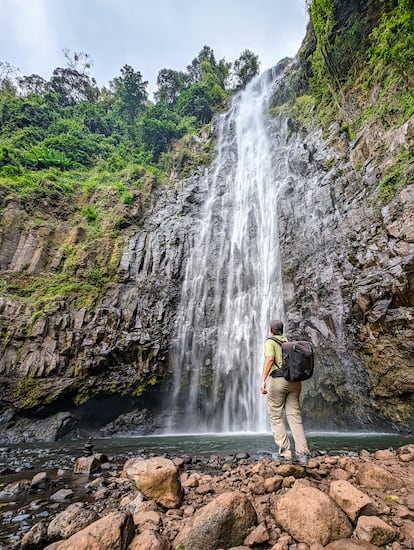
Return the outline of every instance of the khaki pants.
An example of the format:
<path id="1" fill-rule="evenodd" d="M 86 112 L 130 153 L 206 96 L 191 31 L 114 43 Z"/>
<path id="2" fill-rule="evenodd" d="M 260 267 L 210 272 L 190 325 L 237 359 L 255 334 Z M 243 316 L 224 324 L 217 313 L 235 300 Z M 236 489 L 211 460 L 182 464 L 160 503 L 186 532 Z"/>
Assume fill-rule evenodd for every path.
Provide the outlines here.
<path id="1" fill-rule="evenodd" d="M 282 377 L 273 378 L 269 377 L 268 382 L 267 407 L 272 431 L 275 442 L 279 450 L 279 454 L 291 460 L 292 456 L 289 439 L 287 435 L 283 416 L 284 412 L 294 440 L 296 454 L 303 455 L 309 454 L 306 438 L 303 427 L 299 400 L 301 389 L 301 382 L 291 382 L 287 381 Z"/>

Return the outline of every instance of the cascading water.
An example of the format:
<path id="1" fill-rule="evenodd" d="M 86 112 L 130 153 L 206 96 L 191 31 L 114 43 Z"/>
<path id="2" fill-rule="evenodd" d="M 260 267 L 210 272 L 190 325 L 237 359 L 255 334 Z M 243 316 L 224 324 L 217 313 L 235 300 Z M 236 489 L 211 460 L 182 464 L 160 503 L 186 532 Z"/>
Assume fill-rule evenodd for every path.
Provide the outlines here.
<path id="1" fill-rule="evenodd" d="M 171 353 L 173 370 L 173 385 L 170 408 L 171 432 L 200 432 L 266 431 L 267 427 L 265 399 L 260 393 L 260 377 L 263 360 L 263 345 L 268 329 L 269 318 L 283 318 L 283 302 L 278 237 L 277 199 L 281 178 L 277 175 L 286 168 L 286 160 L 275 158 L 275 144 L 271 142 L 269 130 L 269 102 L 277 80 L 270 71 L 250 83 L 246 89 L 235 97 L 229 111 L 218 119 L 216 158 L 202 182 L 208 196 L 199 220 L 195 239 L 186 267 Z"/>

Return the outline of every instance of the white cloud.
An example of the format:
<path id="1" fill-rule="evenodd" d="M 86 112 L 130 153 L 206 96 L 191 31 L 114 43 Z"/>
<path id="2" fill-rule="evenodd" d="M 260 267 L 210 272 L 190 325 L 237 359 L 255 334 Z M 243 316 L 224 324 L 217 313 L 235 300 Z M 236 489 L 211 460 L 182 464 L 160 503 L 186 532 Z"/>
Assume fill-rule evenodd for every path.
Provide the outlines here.
<path id="1" fill-rule="evenodd" d="M 185 0 L 0 0 L 2 7 L 0 14 L 0 27 L 2 31 L 0 38 L 0 60 L 19 66 L 24 74 L 38 73 L 48 79 L 53 69 L 64 62 L 62 51 L 66 47 L 73 51 L 83 51 L 91 54 L 94 61 L 93 74 L 102 86 L 117 75 L 126 62 L 142 73 L 144 79 L 150 81 L 150 89 L 154 90 L 158 71 L 165 67 L 183 71 L 205 44 L 213 48 L 217 59 L 225 57 L 228 62 L 236 59 L 245 48 L 250 49 L 259 55 L 263 70 L 277 63 L 281 58 L 295 55 L 304 36 L 307 17 L 303 0 L 211 0 L 207 1 Z"/>
<path id="2" fill-rule="evenodd" d="M 51 61 L 57 60 L 60 52 L 55 28 L 50 23 L 48 15 L 46 0 L 2 0 L 2 14 L 0 18 L 2 33 L 0 48 L 3 56 L 8 51 L 8 57 L 1 60 L 10 62 L 20 68 L 23 74 L 36 73 L 49 73 L 51 66 Z"/>

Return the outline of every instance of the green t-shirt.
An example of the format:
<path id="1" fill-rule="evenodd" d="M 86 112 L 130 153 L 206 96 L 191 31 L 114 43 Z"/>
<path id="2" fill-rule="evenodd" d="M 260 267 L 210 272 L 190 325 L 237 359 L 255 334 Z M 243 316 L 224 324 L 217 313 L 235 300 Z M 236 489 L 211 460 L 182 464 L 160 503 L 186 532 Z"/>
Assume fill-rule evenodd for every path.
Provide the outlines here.
<path id="1" fill-rule="evenodd" d="M 274 362 L 271 369 L 269 374 L 282 366 L 282 353 L 281 346 L 275 341 L 268 338 L 265 342 L 265 357 L 271 356 L 274 357 Z M 276 338 L 284 342 L 288 339 L 283 335 L 277 335 Z"/>

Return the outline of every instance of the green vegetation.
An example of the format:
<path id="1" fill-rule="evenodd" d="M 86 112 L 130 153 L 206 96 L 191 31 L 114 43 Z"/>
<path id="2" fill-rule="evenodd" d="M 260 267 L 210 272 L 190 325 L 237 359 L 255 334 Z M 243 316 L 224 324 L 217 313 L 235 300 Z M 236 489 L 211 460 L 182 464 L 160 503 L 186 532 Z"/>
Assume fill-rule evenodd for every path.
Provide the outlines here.
<path id="1" fill-rule="evenodd" d="M 148 99 L 147 85 L 140 72 L 126 64 L 107 87 L 99 88 L 91 75 L 92 61 L 87 53 L 65 51 L 66 66 L 55 68 L 49 82 L 37 75 L 20 76 L 19 71 L 8 62 L 0 62 L 0 196 L 14 202 L 29 215 L 19 221 L 19 226 L 29 228 L 33 225 L 50 230 L 64 239 L 55 256 L 53 273 L 35 274 L 28 264 L 21 273 L 8 274 L 0 285 L 1 293 L 27 300 L 33 307 L 32 325 L 38 312 L 47 312 L 62 298 L 74 299 L 80 305 L 91 306 L 110 282 L 116 282 L 118 260 L 122 251 L 123 231 L 133 225 L 139 225 L 149 203 L 154 186 L 169 182 L 171 173 L 183 177 L 190 175 L 195 168 L 210 162 L 214 143 L 211 134 L 211 120 L 214 115 L 225 108 L 230 95 L 242 87 L 258 72 L 259 62 L 256 55 L 246 49 L 233 64 L 222 60 L 217 61 L 211 48 L 205 46 L 188 66 L 185 72 L 163 69 L 159 72 L 155 104 Z M 2 230 L 14 222 L 4 216 L 5 209 L 0 218 Z"/>
<path id="2" fill-rule="evenodd" d="M 407 185 L 414 184 L 414 165 L 412 161 L 414 152 L 413 150 L 406 150 L 398 156 L 396 161 L 386 172 L 379 185 L 378 194 L 382 202 L 387 203 L 394 199 L 398 192 Z"/>
<path id="3" fill-rule="evenodd" d="M 25 408 L 29 408 L 38 404 L 38 401 L 41 396 L 41 391 L 39 383 L 32 374 L 28 376 L 20 376 L 17 382 L 14 390 L 13 395 L 17 402 L 19 407 Z"/>
<path id="4" fill-rule="evenodd" d="M 86 385 L 82 385 L 84 386 L 81 386 L 76 394 L 73 399 L 74 403 L 78 406 L 82 405 L 83 404 L 88 401 L 91 397 L 91 393 L 90 388 Z"/>
<path id="5" fill-rule="evenodd" d="M 246 49 L 233 64 L 224 60 L 216 61 L 213 50 L 205 46 L 184 72 L 162 69 L 159 74 L 155 105 L 148 100 L 147 85 L 140 72 L 128 65 L 121 68 L 120 75 L 111 81 L 108 88 L 99 89 L 90 73 L 92 63 L 88 54 L 64 52 L 68 66 L 55 69 L 49 82 L 36 75 L 19 77 L 17 69 L 5 62 L 0 63 L 0 176 L 2 185 L 17 185 L 22 192 L 22 182 L 25 191 L 35 190 L 45 178 L 60 181 L 62 173 L 43 171 L 51 168 L 80 171 L 85 178 L 85 173 L 93 167 L 117 180 L 120 171 L 135 165 L 141 166 L 141 177 L 148 173 L 154 175 L 157 182 L 167 179 L 169 164 L 162 160 L 163 154 L 174 152 L 174 145 L 181 137 L 199 133 L 218 111 L 224 108 L 231 93 L 245 85 L 259 71 L 258 57 Z M 36 178 L 36 171 L 42 171 L 42 177 Z"/>
<path id="6" fill-rule="evenodd" d="M 294 115 L 300 125 L 306 125 L 312 117 L 322 126 L 325 135 L 332 122 L 338 122 L 343 132 L 352 140 L 363 127 L 368 132 L 382 132 L 398 128 L 414 113 L 414 0 L 389 0 L 372 2 L 368 11 L 359 0 L 308 0 L 310 27 L 298 55 L 298 62 L 290 71 L 287 81 L 275 94 L 273 104 L 273 113 L 288 112 Z M 390 168 L 389 164 L 378 191 L 380 200 L 387 202 L 405 185 L 411 182 L 407 161 L 408 149 L 401 149 L 395 157 L 395 165 Z"/>
<path id="7" fill-rule="evenodd" d="M 145 378 L 143 377 L 138 380 L 134 389 L 132 392 L 133 396 L 137 397 L 141 396 L 148 387 L 149 386 L 153 386 L 157 383 L 157 379 L 156 375 L 152 375 L 151 377 Z"/>

